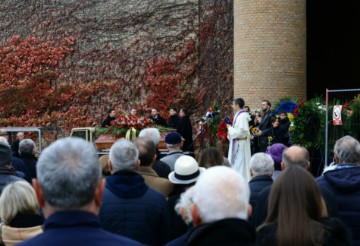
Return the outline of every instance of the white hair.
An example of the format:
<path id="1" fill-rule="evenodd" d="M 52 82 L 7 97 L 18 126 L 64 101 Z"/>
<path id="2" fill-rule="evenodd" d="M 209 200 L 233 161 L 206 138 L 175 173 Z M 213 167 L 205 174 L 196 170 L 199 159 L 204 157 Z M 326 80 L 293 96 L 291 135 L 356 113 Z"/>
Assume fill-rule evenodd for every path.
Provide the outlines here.
<path id="1" fill-rule="evenodd" d="M 334 146 L 334 155 L 338 156 L 339 164 L 355 164 L 359 165 L 360 161 L 360 144 L 358 140 L 348 135 L 345 136 L 337 140 Z"/>
<path id="2" fill-rule="evenodd" d="M 156 128 L 146 128 L 142 130 L 141 130 L 139 134 L 139 137 L 145 137 L 151 139 L 155 145 L 156 147 L 159 144 L 160 140 L 160 133 L 158 129 Z"/>
<path id="3" fill-rule="evenodd" d="M 180 198 L 175 206 L 175 210 L 182 218 L 186 224 L 190 224 L 192 221 L 191 207 L 194 190 L 194 187 L 192 186 L 183 193 L 181 194 Z"/>
<path id="4" fill-rule="evenodd" d="M 122 170 L 131 171 L 135 171 L 136 164 L 139 156 L 138 150 L 135 144 L 123 138 L 121 138 L 121 139 L 114 143 L 111 148 L 110 151 L 109 155 L 109 159 L 111 162 L 113 168 L 113 172 L 114 172 Z"/>
<path id="5" fill-rule="evenodd" d="M 253 155 L 250 160 L 250 167 L 254 176 L 264 175 L 268 175 L 270 176 L 273 174 L 274 170 L 274 162 L 272 158 L 269 154 L 263 153 L 257 153 Z"/>
<path id="6" fill-rule="evenodd" d="M 32 186 L 26 181 L 17 181 L 8 184 L 3 190 L 0 199 L 0 217 L 2 221 L 3 221 L 5 225 L 9 225 L 14 218 L 19 214 L 39 214 L 40 208 L 36 196 L 35 192 Z"/>
<path id="7" fill-rule="evenodd" d="M 202 223 L 208 223 L 227 218 L 234 218 L 247 219 L 247 215 L 249 203 L 250 192 L 248 184 L 242 176 L 234 170 L 225 166 L 216 166 L 210 168 L 200 176 L 194 188 L 193 203 L 197 206 Z"/>
<path id="8" fill-rule="evenodd" d="M 101 169 L 95 147 L 90 143 L 80 138 L 71 137 L 73 138 L 62 138 L 53 143 L 42 152 L 36 166 L 38 181 L 43 193 L 46 202 L 58 210 L 66 210 L 77 209 L 87 205 L 94 199 L 95 192 L 101 177 Z"/>

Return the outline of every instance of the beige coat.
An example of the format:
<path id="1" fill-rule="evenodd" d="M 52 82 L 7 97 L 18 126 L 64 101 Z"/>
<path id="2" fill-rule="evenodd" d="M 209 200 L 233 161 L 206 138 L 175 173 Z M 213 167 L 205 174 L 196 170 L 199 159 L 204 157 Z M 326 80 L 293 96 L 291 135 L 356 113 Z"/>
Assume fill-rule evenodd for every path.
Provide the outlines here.
<path id="1" fill-rule="evenodd" d="M 150 167 L 148 167 L 140 166 L 136 173 L 138 173 L 143 176 L 146 185 L 147 185 L 151 188 L 160 192 L 167 198 L 169 195 L 173 190 L 173 184 L 167 179 L 158 176 L 154 170 Z"/>
<path id="2" fill-rule="evenodd" d="M 38 226 L 25 228 L 16 228 L 5 225 L 2 225 L 1 231 L 3 243 L 7 246 L 12 246 L 25 240 L 34 237 L 39 234 L 43 232 L 42 226 Z"/>

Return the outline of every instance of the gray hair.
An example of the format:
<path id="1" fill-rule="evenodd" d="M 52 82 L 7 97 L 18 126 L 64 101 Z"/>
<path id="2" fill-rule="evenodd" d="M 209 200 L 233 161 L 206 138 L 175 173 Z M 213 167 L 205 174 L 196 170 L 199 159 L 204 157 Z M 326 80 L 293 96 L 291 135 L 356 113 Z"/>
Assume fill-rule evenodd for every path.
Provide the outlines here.
<path id="1" fill-rule="evenodd" d="M 30 139 L 24 139 L 20 141 L 19 146 L 19 150 L 20 154 L 31 154 L 31 155 L 35 154 L 35 152 L 36 146 L 34 141 Z"/>
<path id="2" fill-rule="evenodd" d="M 227 218 L 234 218 L 247 219 L 247 215 L 249 202 L 250 192 L 248 184 L 240 174 L 231 168 L 224 166 L 216 166 L 208 169 L 203 173 L 197 181 L 194 187 L 193 203 L 197 206 L 202 223 L 208 223 Z"/>
<path id="3" fill-rule="evenodd" d="M 95 147 L 91 144 L 82 139 L 73 137 L 71 138 L 63 138 L 58 140 L 45 149 L 40 156 L 37 165 L 37 178 L 43 193 L 45 201 L 56 209 L 61 210 L 66 210 L 77 209 L 89 204 L 93 200 L 97 186 L 101 178 L 101 169 Z"/>
<path id="4" fill-rule="evenodd" d="M 145 137 L 151 139 L 155 145 L 156 147 L 159 144 L 160 140 L 160 133 L 158 129 L 156 128 L 146 128 L 142 130 L 141 130 L 139 134 L 139 137 Z"/>
<path id="5" fill-rule="evenodd" d="M 334 154 L 338 159 L 339 164 L 359 164 L 360 162 L 360 145 L 359 141 L 352 137 L 347 135 L 337 140 L 334 147 Z"/>
<path id="6" fill-rule="evenodd" d="M 122 170 L 131 171 L 135 171 L 135 169 L 139 154 L 136 145 L 129 141 L 123 138 L 121 138 L 121 139 L 114 143 L 111 148 L 110 151 L 109 155 L 109 159 L 111 162 L 113 168 L 113 172 L 119 171 Z"/>
<path id="7" fill-rule="evenodd" d="M 192 221 L 191 207 L 194 190 L 194 187 L 192 186 L 183 193 L 181 194 L 180 198 L 175 206 L 175 211 L 176 211 L 178 215 L 180 215 L 186 224 L 190 224 Z"/>
<path id="8" fill-rule="evenodd" d="M 15 218 L 17 214 L 39 214 L 40 208 L 36 196 L 35 192 L 32 186 L 28 182 L 24 181 L 17 181 L 8 184 L 3 190 L 0 197 L 0 217 L 5 225 L 9 225 L 14 218 Z"/>
<path id="9" fill-rule="evenodd" d="M 282 156 L 282 161 L 285 165 L 286 166 L 298 165 L 302 167 L 307 168 L 308 167 L 309 159 L 309 153 L 307 149 L 301 146 L 298 146 L 294 145 L 284 150 Z"/>
<path id="10" fill-rule="evenodd" d="M 272 158 L 269 154 L 263 153 L 257 153 L 253 155 L 250 160 L 250 167 L 254 176 L 264 175 L 268 175 L 270 176 L 273 174 L 274 170 L 274 162 Z"/>
<path id="11" fill-rule="evenodd" d="M 175 144 L 170 144 L 166 143 L 164 144 L 168 147 L 166 148 L 175 148 L 173 149 L 178 148 L 180 149 L 181 145 L 181 143 Z"/>

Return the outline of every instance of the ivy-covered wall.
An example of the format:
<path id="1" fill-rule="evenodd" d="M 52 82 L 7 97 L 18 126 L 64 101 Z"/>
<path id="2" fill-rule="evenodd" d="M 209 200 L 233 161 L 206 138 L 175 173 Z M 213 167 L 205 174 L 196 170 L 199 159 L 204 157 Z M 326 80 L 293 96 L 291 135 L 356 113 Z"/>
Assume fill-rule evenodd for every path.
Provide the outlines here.
<path id="1" fill-rule="evenodd" d="M 29 36 L 51 42 L 54 47 L 65 39 L 74 40 L 71 53 L 60 59 L 50 70 L 55 73 L 47 79 L 55 91 L 64 84 L 75 84 L 79 87 L 84 84 L 91 84 L 95 87 L 103 87 L 102 93 L 91 93 L 83 102 L 76 94 L 77 103 L 71 99 L 65 100 L 63 109 L 59 106 L 57 110 L 64 111 L 62 115 L 50 121 L 73 119 L 81 116 L 65 114 L 69 107 L 82 107 L 81 115 L 91 117 L 93 124 L 99 122 L 108 108 L 115 107 L 126 112 L 132 107 L 136 107 L 145 114 L 148 108 L 156 107 L 164 114 L 169 106 L 185 107 L 194 112 L 202 112 L 216 100 L 218 104 L 226 106 L 233 97 L 233 3 L 229 0 L 68 0 L 29 0 L 25 1 L 3 0 L 0 3 L 0 48 L 4 49 L 10 46 L 9 40 L 15 35 L 24 40 Z M 2 122 L 10 123 L 5 118 L 27 115 L 27 111 L 7 113 L 6 107 L 2 107 L 0 115 Z M 90 121 L 75 121 L 66 128 L 90 124 Z M 6 82 L 5 76 L 7 70 L 0 73 L 0 85 Z M 47 109 L 41 109 L 36 117 L 41 118 Z M 0 91 L 0 100 L 7 92 L 3 87 Z M 26 118 L 21 122 L 12 122 L 13 125 L 26 124 Z M 111 83 L 110 87 L 104 87 L 104 82 Z M 21 76 L 14 74 L 15 78 L 21 80 Z M 37 81 L 31 75 L 29 80 Z M 40 124 L 50 124 L 40 120 Z M 38 73 L 47 72 L 40 69 Z M 104 88 L 110 90 L 104 93 Z M 62 92 L 59 96 L 67 93 Z"/>

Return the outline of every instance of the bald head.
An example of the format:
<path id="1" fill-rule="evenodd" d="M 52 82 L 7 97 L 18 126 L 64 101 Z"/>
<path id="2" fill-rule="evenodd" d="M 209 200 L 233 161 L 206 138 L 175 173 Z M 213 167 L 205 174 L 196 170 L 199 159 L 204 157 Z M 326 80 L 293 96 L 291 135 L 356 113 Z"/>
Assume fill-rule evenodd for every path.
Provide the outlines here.
<path id="1" fill-rule="evenodd" d="M 282 163 L 285 167 L 287 166 L 298 165 L 307 169 L 310 167 L 309 156 L 309 154 L 306 148 L 299 146 L 292 146 L 284 150 L 282 157 Z"/>

